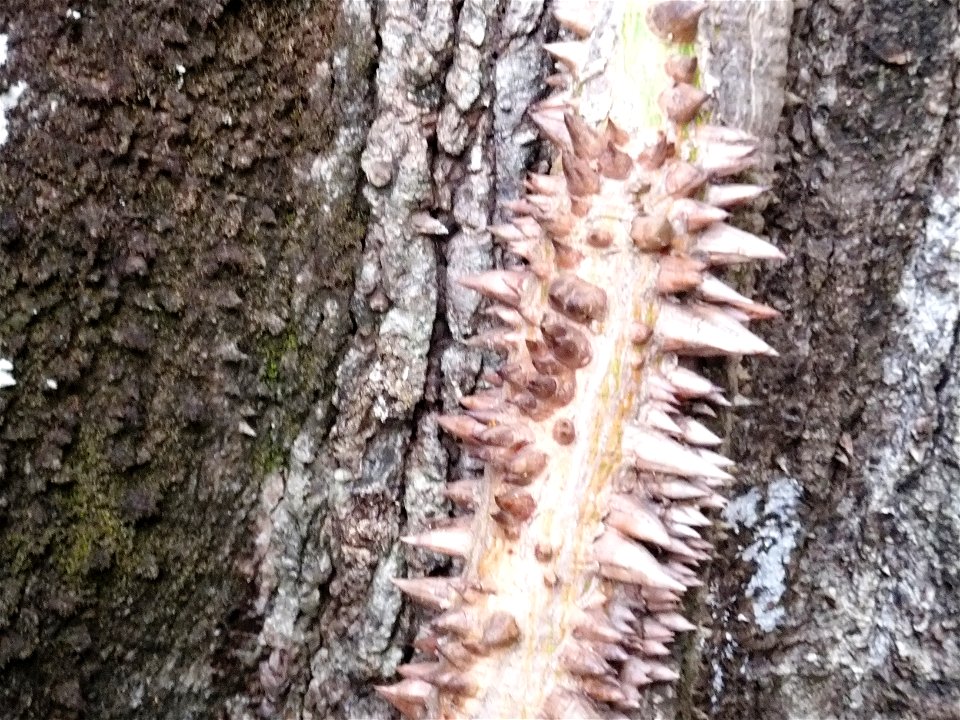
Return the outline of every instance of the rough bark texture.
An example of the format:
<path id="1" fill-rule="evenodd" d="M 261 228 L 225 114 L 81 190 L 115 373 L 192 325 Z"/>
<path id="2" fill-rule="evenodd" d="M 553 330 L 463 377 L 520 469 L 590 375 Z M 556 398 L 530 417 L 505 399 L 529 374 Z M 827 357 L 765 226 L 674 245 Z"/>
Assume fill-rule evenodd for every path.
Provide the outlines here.
<path id="1" fill-rule="evenodd" d="M 776 273 L 757 273 L 758 294 L 787 315 L 766 334 L 783 355 L 779 362 L 750 363 L 736 378 L 738 392 L 754 401 L 733 422 L 735 454 L 742 462 L 743 487 L 726 514 L 733 527 L 714 570 L 712 628 L 699 706 L 716 718 L 955 718 L 960 716 L 960 643 L 958 632 L 960 508 L 958 501 L 958 310 L 960 306 L 958 92 L 957 4 L 952 2 L 832 2 L 798 7 L 791 34 L 787 109 L 777 137 L 777 203 L 766 211 L 767 231 L 792 259 Z"/>
<path id="2" fill-rule="evenodd" d="M 63 3 L 5 2 L 0 10 L 0 31 L 9 36 L 1 87 L 25 83 L 0 160 L 0 357 L 11 360 L 17 385 L 0 391 L 0 709 L 2 717 L 209 717 L 226 695 L 246 689 L 248 657 L 258 655 L 253 520 L 260 482 L 286 464 L 288 449 L 304 422 L 317 422 L 313 405 L 333 391 L 333 370 L 351 326 L 347 309 L 366 217 L 358 196 L 359 159 L 372 100 L 373 34 L 354 27 L 353 18 L 324 3 L 88 3 L 65 15 Z"/>
<path id="3" fill-rule="evenodd" d="M 413 617 L 388 578 L 443 570 L 433 558 L 400 549 L 396 537 L 448 511 L 440 493 L 455 457 L 432 417 L 472 386 L 484 358 L 458 343 L 475 330 L 476 296 L 448 283 L 447 276 L 488 268 L 495 259 L 486 226 L 500 198 L 511 198 L 537 147 L 523 110 L 544 91 L 542 41 L 555 29 L 537 0 L 394 0 L 90 3 L 65 14 L 62 3 L 9 0 L 0 9 L 0 33 L 9 34 L 9 58 L 0 68 L 0 114 L 6 89 L 25 82 L 0 157 L 0 358 L 12 360 L 17 385 L 0 391 L 0 716 L 14 718 L 391 717 L 368 686 L 392 673 L 411 638 Z M 762 332 L 783 358 L 716 369 L 742 398 L 729 425 L 742 479 L 701 619 L 714 633 L 688 643 L 678 703 L 657 701 L 661 717 L 956 717 L 958 695 L 958 353 L 958 28 L 955 2 L 717 2 L 708 30 L 719 116 L 768 138 L 776 201 L 764 211 L 768 232 L 792 260 L 742 279 L 786 315 Z M 787 111 L 777 125 L 785 57 Z"/>

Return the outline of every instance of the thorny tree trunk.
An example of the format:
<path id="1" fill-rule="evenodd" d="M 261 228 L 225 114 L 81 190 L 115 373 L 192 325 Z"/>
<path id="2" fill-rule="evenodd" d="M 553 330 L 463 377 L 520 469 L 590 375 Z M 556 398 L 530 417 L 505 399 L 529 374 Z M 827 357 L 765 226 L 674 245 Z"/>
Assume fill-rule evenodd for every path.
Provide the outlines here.
<path id="1" fill-rule="evenodd" d="M 388 582 L 391 576 L 441 571 L 435 561 L 400 550 L 397 535 L 446 512 L 439 492 L 451 459 L 431 417 L 474 383 L 482 358 L 458 343 L 476 329 L 475 305 L 446 278 L 491 265 L 494 253 L 485 228 L 498 199 L 515 197 L 521 169 L 538 158 L 524 109 L 543 93 L 543 40 L 556 29 L 537 0 L 205 2 L 61 3 L 9 0 L 0 9 L 0 33 L 10 37 L 0 76 L 0 115 L 7 111 L 10 132 L 0 154 L 0 358 L 12 360 L 16 385 L 0 391 L 0 716 L 14 718 L 389 717 L 368 686 L 393 672 L 418 619 Z M 957 7 L 948 0 L 792 2 L 718 2 L 706 24 L 719 115 L 764 137 L 775 200 L 763 213 L 768 233 L 791 257 L 783 267 L 743 278 L 786 315 L 761 331 L 782 351 L 782 359 L 714 369 L 743 398 L 726 424 L 742 471 L 708 590 L 693 610 L 713 634 L 686 647 L 683 680 L 659 713 L 665 717 L 850 718 L 955 717 L 960 702 L 958 445 L 960 258 Z"/>

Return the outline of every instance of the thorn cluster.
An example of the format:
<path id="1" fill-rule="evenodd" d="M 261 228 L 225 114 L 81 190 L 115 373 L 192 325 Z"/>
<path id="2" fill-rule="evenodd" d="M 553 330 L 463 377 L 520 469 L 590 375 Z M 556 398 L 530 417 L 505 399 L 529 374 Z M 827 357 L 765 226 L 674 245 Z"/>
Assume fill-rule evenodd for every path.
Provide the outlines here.
<path id="1" fill-rule="evenodd" d="M 741 295 L 710 272 L 719 265 L 783 257 L 770 243 L 728 224 L 729 210 L 758 196 L 765 188 L 722 182 L 752 165 L 754 139 L 736 130 L 694 123 L 707 96 L 695 86 L 696 59 L 678 55 L 666 59 L 658 104 L 666 123 L 645 133 L 628 133 L 609 120 L 594 128 L 579 115 L 569 91 L 561 91 L 532 110 L 531 117 L 556 148 L 557 172 L 527 178 L 525 197 L 509 204 L 513 220 L 490 231 L 524 265 L 460 278 L 461 283 L 492 300 L 489 313 L 500 325 L 472 341 L 504 354 L 502 367 L 488 377 L 488 387 L 462 400 L 464 414 L 438 417 L 438 424 L 485 464 L 484 476 L 449 482 L 446 495 L 463 514 L 447 523 L 402 539 L 411 546 L 463 559 L 460 577 L 396 579 L 399 589 L 437 614 L 414 642 L 420 658 L 399 668 L 402 681 L 377 691 L 409 718 L 610 717 L 639 705 L 639 693 L 648 684 L 676 679 L 667 647 L 677 633 L 695 629 L 678 611 L 684 591 L 700 584 L 695 571 L 712 549 L 701 533 L 711 523 L 706 513 L 725 504 L 717 490 L 731 479 L 729 461 L 714 451 L 722 440 L 691 414 L 711 415 L 708 403 L 728 405 L 716 385 L 679 363 L 681 357 L 776 353 L 746 327 L 751 320 L 774 317 L 776 312 Z M 653 34 L 667 41 L 691 42 L 703 2 L 654 3 L 646 16 Z M 576 40 L 546 47 L 565 70 L 553 85 L 570 87 L 586 59 L 586 44 Z M 592 30 L 586 2 L 565 2 L 555 9 L 562 26 L 582 37 Z"/>

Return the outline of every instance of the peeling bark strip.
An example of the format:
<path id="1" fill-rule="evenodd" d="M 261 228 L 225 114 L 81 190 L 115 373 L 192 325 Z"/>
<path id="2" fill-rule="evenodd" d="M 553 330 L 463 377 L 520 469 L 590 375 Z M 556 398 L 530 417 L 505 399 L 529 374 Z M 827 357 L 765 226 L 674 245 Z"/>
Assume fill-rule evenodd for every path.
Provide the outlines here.
<path id="1" fill-rule="evenodd" d="M 700 532 L 710 522 L 703 512 L 725 505 L 717 489 L 731 479 L 727 460 L 711 450 L 722 441 L 693 416 L 693 401 L 725 402 L 716 386 L 678 363 L 678 357 L 777 353 L 744 326 L 752 319 L 773 317 L 778 313 L 737 293 L 710 273 L 710 267 L 783 257 L 771 243 L 727 224 L 728 210 L 762 194 L 762 187 L 722 182 L 753 165 L 757 154 L 753 138 L 741 131 L 694 122 L 708 96 L 696 87 L 696 61 L 688 56 L 703 2 L 646 2 L 622 16 L 617 54 L 607 67 L 622 72 L 613 82 L 636 93 L 627 106 L 615 98 L 607 120 L 596 127 L 582 119 L 580 87 L 594 70 L 593 10 L 578 2 L 560 3 L 554 12 L 564 27 L 585 39 L 546 46 L 562 70 L 552 81 L 561 91 L 536 107 L 531 116 L 556 149 L 556 172 L 528 176 L 524 199 L 506 203 L 513 222 L 489 228 L 502 245 L 527 263 L 463 277 L 459 283 L 495 301 L 488 311 L 502 326 L 470 341 L 505 354 L 500 371 L 487 375 L 487 387 L 461 401 L 466 414 L 442 416 L 437 422 L 486 465 L 483 478 L 464 478 L 448 486 L 449 497 L 468 513 L 403 539 L 407 544 L 463 560 L 460 576 L 398 579 L 396 584 L 416 601 L 441 612 L 415 640 L 422 657 L 399 668 L 403 680 L 378 692 L 408 716 L 439 718 L 591 717 L 638 708 L 642 688 L 679 677 L 662 661 L 675 634 L 694 627 L 677 612 L 684 590 L 699 585 L 695 570 L 711 548 Z"/>

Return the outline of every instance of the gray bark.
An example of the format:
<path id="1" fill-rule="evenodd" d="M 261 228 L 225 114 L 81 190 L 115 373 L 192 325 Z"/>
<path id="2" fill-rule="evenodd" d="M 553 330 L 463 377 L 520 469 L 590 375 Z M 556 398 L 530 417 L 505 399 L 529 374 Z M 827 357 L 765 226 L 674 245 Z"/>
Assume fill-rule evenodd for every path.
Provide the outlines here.
<path id="1" fill-rule="evenodd" d="M 777 204 L 765 211 L 767 230 L 791 260 L 776 272 L 756 273 L 757 292 L 785 314 L 766 334 L 783 355 L 777 362 L 750 363 L 734 373 L 736 391 L 753 402 L 731 423 L 742 482 L 727 513 L 732 532 L 720 547 L 711 585 L 712 638 L 708 644 L 699 706 L 714 718 L 954 718 L 960 716 L 960 636 L 958 632 L 958 542 L 960 530 L 957 369 L 960 296 L 960 187 L 958 21 L 956 3 L 814 2 L 797 10 L 791 33 L 787 109 L 777 135 Z"/>
<path id="2" fill-rule="evenodd" d="M 498 259 L 485 228 L 537 158 L 536 137 L 523 111 L 545 92 L 542 44 L 556 29 L 537 0 L 401 0 L 224 4 L 111 3 L 64 17 L 62 5 L 14 1 L 0 10 L 0 32 L 11 36 L 0 91 L 25 82 L 0 157 L 0 358 L 12 360 L 16 387 L 0 389 L 0 713 L 11 718 L 390 717 L 370 686 L 392 676 L 422 618 L 390 585 L 390 576 L 448 571 L 433 557 L 403 550 L 396 538 L 448 512 L 439 490 L 461 461 L 432 418 L 469 391 L 487 358 L 460 343 L 478 327 L 475 300 L 447 278 L 492 266 Z M 684 677 L 658 707 L 661 717 L 955 717 L 960 697 L 958 618 L 958 308 L 960 304 L 957 7 L 950 2 L 715 2 L 704 24 L 717 115 L 762 137 L 773 202 L 737 222 L 765 229 L 791 259 L 737 279 L 785 315 L 760 331 L 781 350 L 781 359 L 711 368 L 740 400 L 723 420 L 741 470 L 707 589 L 690 608 L 708 630 L 680 648 Z"/>

